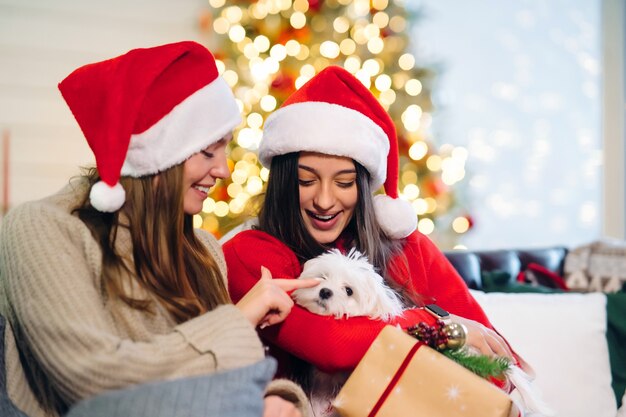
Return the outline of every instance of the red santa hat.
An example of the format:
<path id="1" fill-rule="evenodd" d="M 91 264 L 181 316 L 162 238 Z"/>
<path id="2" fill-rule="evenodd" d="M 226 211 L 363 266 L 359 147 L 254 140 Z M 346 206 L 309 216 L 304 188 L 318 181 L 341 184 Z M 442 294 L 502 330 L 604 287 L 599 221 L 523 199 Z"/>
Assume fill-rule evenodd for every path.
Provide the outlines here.
<path id="1" fill-rule="evenodd" d="M 398 198 L 399 157 L 397 136 L 394 124 L 388 114 L 368 89 L 348 71 L 336 66 L 330 66 L 319 73 L 288 98 L 279 109 L 267 118 L 259 151 L 259 158 L 263 165 L 269 168 L 273 157 L 293 152 L 308 151 L 352 158 L 365 167 L 370 174 L 372 190 L 376 190 L 383 184 L 386 195 L 377 195 L 374 199 L 375 211 L 379 223 L 388 236 L 395 238 L 405 238 L 417 228 L 417 215 L 408 202 Z"/>
<path id="2" fill-rule="evenodd" d="M 241 121 L 241 115 L 231 90 L 218 73 L 213 55 L 202 45 L 189 40 L 150 48 L 134 49 L 118 57 L 78 68 L 59 84 L 59 89 L 78 123 L 94 154 L 101 181 L 95 183 L 90 192 L 90 200 L 93 207 L 102 212 L 116 212 L 125 202 L 125 192 L 119 182 L 120 176 L 139 177 L 154 174 L 179 164 L 231 132 Z"/>

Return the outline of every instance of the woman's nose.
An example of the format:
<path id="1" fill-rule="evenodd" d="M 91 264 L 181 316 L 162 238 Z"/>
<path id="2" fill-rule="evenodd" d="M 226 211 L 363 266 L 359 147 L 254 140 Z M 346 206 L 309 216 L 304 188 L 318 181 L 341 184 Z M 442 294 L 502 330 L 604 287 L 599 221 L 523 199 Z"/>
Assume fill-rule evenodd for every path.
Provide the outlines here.
<path id="1" fill-rule="evenodd" d="M 211 171 L 211 177 L 223 179 L 230 177 L 230 171 L 229 167 L 225 153 L 217 158 L 216 164 Z"/>
<path id="2" fill-rule="evenodd" d="M 327 210 L 331 209 L 334 205 L 335 201 L 335 197 L 331 187 L 325 184 L 322 184 L 314 200 L 315 205 L 321 210 Z"/>

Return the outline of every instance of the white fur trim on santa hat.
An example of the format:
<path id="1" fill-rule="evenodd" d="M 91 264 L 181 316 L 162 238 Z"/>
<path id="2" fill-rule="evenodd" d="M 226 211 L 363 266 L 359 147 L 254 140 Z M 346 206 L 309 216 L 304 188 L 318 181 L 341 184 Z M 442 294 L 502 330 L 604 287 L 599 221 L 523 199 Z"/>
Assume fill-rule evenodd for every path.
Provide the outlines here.
<path id="1" fill-rule="evenodd" d="M 241 123 L 241 115 L 230 88 L 222 78 L 219 77 L 214 81 L 192 94 L 175 107 L 165 116 L 144 132 L 132 135 L 126 158 L 120 175 L 138 177 L 157 173 L 180 163 L 219 140 L 228 134 Z"/>
<path id="2" fill-rule="evenodd" d="M 121 208 L 125 201 L 125 191 L 121 184 L 117 183 L 112 187 L 104 182 L 102 181 L 97 181 L 91 188 L 89 197 L 91 205 L 100 212 L 115 212 Z"/>
<path id="3" fill-rule="evenodd" d="M 352 158 L 364 166 L 370 172 L 372 189 L 377 190 L 386 180 L 386 167 L 389 148 L 389 139 L 381 127 L 362 113 L 340 105 L 324 102 L 303 102 L 288 105 L 279 109 L 267 118 L 259 151 L 259 157 L 262 164 L 269 169 L 272 157 L 300 151 L 308 151 Z"/>
<path id="4" fill-rule="evenodd" d="M 374 208 L 377 220 L 381 227 L 390 238 L 399 239 L 409 236 L 417 227 L 417 218 L 416 213 L 410 203 L 399 198 L 395 199 L 385 195 L 379 194 L 374 197 Z"/>

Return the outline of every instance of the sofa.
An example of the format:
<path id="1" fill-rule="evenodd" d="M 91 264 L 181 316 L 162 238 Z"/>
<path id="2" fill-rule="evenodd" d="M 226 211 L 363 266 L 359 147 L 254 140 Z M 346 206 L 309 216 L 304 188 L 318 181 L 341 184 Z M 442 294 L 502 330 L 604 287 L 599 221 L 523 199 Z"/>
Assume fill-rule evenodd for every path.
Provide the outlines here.
<path id="1" fill-rule="evenodd" d="M 553 276 L 563 276 L 564 265 L 568 250 L 563 247 L 548 247 L 526 250 L 456 251 L 445 252 L 446 256 L 462 277 L 498 332 L 506 338 L 516 352 L 532 365 L 536 374 L 535 385 L 540 391 L 545 401 L 555 412 L 555 416 L 572 417 L 605 417 L 626 416 L 626 406 L 620 407 L 624 393 L 624 374 L 626 370 L 621 365 L 626 355 L 626 346 L 616 342 L 611 320 L 618 323 L 626 321 L 626 316 L 614 317 L 621 313 L 607 313 L 609 306 L 617 306 L 622 313 L 626 310 L 626 294 L 611 294 L 570 292 L 557 288 L 538 288 L 542 285 L 519 284 L 520 274 L 533 268 Z M 494 290 L 493 283 L 494 275 L 498 280 L 498 287 Z M 613 340 L 611 347 L 607 340 Z"/>

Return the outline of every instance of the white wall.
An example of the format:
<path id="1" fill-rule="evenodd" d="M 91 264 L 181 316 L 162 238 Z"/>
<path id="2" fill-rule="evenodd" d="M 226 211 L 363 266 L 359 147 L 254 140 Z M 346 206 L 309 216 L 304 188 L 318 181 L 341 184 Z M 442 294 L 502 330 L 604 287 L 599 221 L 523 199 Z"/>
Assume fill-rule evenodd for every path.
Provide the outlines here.
<path id="1" fill-rule="evenodd" d="M 78 166 L 92 163 L 93 157 L 76 123 L 57 89 L 57 84 L 74 69 L 81 65 L 115 56 L 135 47 L 149 46 L 187 39 L 200 40 L 197 24 L 204 3 L 200 0 L 108 0 L 104 1 L 86 0 L 0 0 L 0 130 L 10 132 L 9 202 L 11 206 L 47 195 L 62 187 L 70 177 L 78 173 Z M 1 178 L 0 184 L 5 184 L 5 178 Z"/>
<path id="2" fill-rule="evenodd" d="M 476 249 L 562 244 L 570 247 L 600 237 L 602 228 L 602 184 L 603 164 L 602 141 L 602 35 L 601 18 L 602 0 L 531 0 L 519 1 L 481 0 L 460 2 L 455 0 L 415 0 L 412 5 L 422 7 L 423 16 L 415 26 L 414 37 L 418 61 L 438 65 L 441 73 L 436 89 L 438 110 L 434 113 L 433 134 L 438 142 L 466 146 L 469 150 L 467 192 L 469 211 L 475 219 L 475 228 L 467 234 L 462 243 Z"/>

